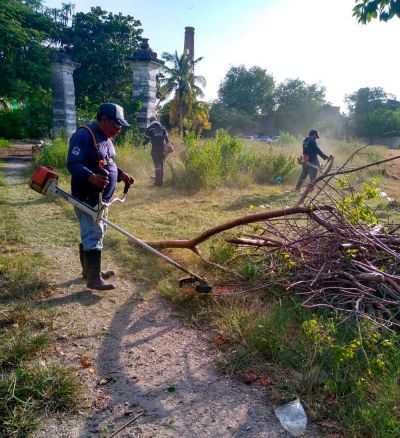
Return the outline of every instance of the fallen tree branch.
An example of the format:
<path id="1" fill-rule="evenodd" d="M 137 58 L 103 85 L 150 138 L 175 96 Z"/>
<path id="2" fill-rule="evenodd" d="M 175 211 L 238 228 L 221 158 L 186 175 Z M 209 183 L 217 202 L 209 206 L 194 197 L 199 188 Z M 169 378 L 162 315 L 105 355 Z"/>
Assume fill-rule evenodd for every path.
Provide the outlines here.
<path id="1" fill-rule="evenodd" d="M 332 211 L 332 206 L 313 206 L 305 207 L 299 206 L 297 207 L 292 207 L 271 211 L 251 214 L 237 218 L 233 220 L 220 224 L 205 231 L 195 238 L 186 240 L 164 240 L 152 242 L 147 242 L 150 246 L 161 248 L 177 248 L 194 250 L 197 246 L 215 235 L 234 228 L 240 226 L 263 221 L 266 221 L 270 219 L 282 217 L 284 218 L 292 215 L 303 214 L 308 214 L 317 210 L 320 211 Z"/>

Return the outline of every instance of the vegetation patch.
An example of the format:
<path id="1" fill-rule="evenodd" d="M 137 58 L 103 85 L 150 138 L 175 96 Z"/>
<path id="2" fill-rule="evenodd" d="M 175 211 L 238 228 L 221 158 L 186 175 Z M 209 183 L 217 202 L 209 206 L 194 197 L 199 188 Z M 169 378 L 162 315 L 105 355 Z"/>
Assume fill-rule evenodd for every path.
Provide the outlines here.
<path id="1" fill-rule="evenodd" d="M 2 244 L 0 259 L 0 436 L 15 437 L 29 436 L 38 426 L 41 418 L 50 413 L 75 410 L 79 399 L 78 383 L 72 371 L 51 361 L 49 357 L 54 339 L 52 332 L 56 325 L 57 311 L 40 306 L 34 299 L 50 289 L 46 273 L 48 262 L 42 253 L 34 250 L 30 242 L 29 228 L 23 223 L 17 209 L 8 199 L 18 200 L 21 189 L 19 185 L 15 186 L 9 185 L 1 173 L 0 183 L 3 187 L 0 196 L 2 219 L 0 223 L 0 237 Z"/>

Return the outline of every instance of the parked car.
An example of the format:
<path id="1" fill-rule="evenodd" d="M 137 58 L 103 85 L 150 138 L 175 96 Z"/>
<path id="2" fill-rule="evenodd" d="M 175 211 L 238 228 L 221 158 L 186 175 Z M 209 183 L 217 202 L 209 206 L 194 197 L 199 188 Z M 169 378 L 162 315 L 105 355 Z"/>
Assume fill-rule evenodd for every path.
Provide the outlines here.
<path id="1" fill-rule="evenodd" d="M 270 137 L 266 136 L 262 137 L 260 137 L 256 140 L 263 142 L 268 143 L 268 144 L 272 142 Z"/>
<path id="2" fill-rule="evenodd" d="M 239 140 L 248 141 L 252 141 L 256 140 L 256 137 L 254 136 L 248 135 L 250 136 L 241 136 L 240 135 Z"/>
<path id="3" fill-rule="evenodd" d="M 275 142 L 279 141 L 280 137 L 281 136 L 274 136 L 270 138 L 271 142 Z"/>

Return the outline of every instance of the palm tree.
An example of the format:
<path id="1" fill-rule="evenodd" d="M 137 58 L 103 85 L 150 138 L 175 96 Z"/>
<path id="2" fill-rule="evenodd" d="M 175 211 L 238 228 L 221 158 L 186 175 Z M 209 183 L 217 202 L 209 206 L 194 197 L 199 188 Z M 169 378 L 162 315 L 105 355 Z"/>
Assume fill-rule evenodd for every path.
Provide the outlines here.
<path id="1" fill-rule="evenodd" d="M 184 103 L 190 107 L 197 97 L 204 97 L 203 91 L 200 87 L 205 87 L 206 82 L 204 77 L 194 75 L 194 66 L 204 58 L 200 58 L 193 60 L 188 53 L 184 52 L 180 57 L 175 50 L 175 54 L 163 53 L 162 57 L 167 63 L 171 63 L 172 67 L 164 66 L 166 77 L 160 78 L 160 100 L 164 100 L 174 93 L 174 97 L 178 100 L 179 110 L 179 124 L 180 134 L 183 135 L 184 113 Z"/>

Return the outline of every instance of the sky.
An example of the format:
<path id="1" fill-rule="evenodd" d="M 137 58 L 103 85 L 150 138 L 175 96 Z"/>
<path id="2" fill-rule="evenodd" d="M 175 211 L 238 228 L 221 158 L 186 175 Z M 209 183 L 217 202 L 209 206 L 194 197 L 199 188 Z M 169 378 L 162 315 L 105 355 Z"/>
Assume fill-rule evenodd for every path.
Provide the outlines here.
<path id="1" fill-rule="evenodd" d="M 247 68 L 257 65 L 267 70 L 278 83 L 287 79 L 299 78 L 309 83 L 318 83 L 326 87 L 327 100 L 345 110 L 344 97 L 362 87 L 380 87 L 400 98 L 399 60 L 396 48 L 400 39 L 400 20 L 395 18 L 387 23 L 376 21 L 361 26 L 352 15 L 353 0 L 112 0 L 71 0 L 76 6 L 76 11 L 89 11 L 91 6 L 100 6 L 107 11 L 132 15 L 142 23 L 143 36 L 149 39 L 150 47 L 160 55 L 164 52 L 183 52 L 184 30 L 186 26 L 195 26 L 195 57 L 204 57 L 196 69 L 196 74 L 203 75 L 208 82 L 205 90 L 206 100 L 217 99 L 219 85 L 230 66 L 244 64 Z M 61 7 L 61 0 L 47 0 L 48 7 Z"/>

